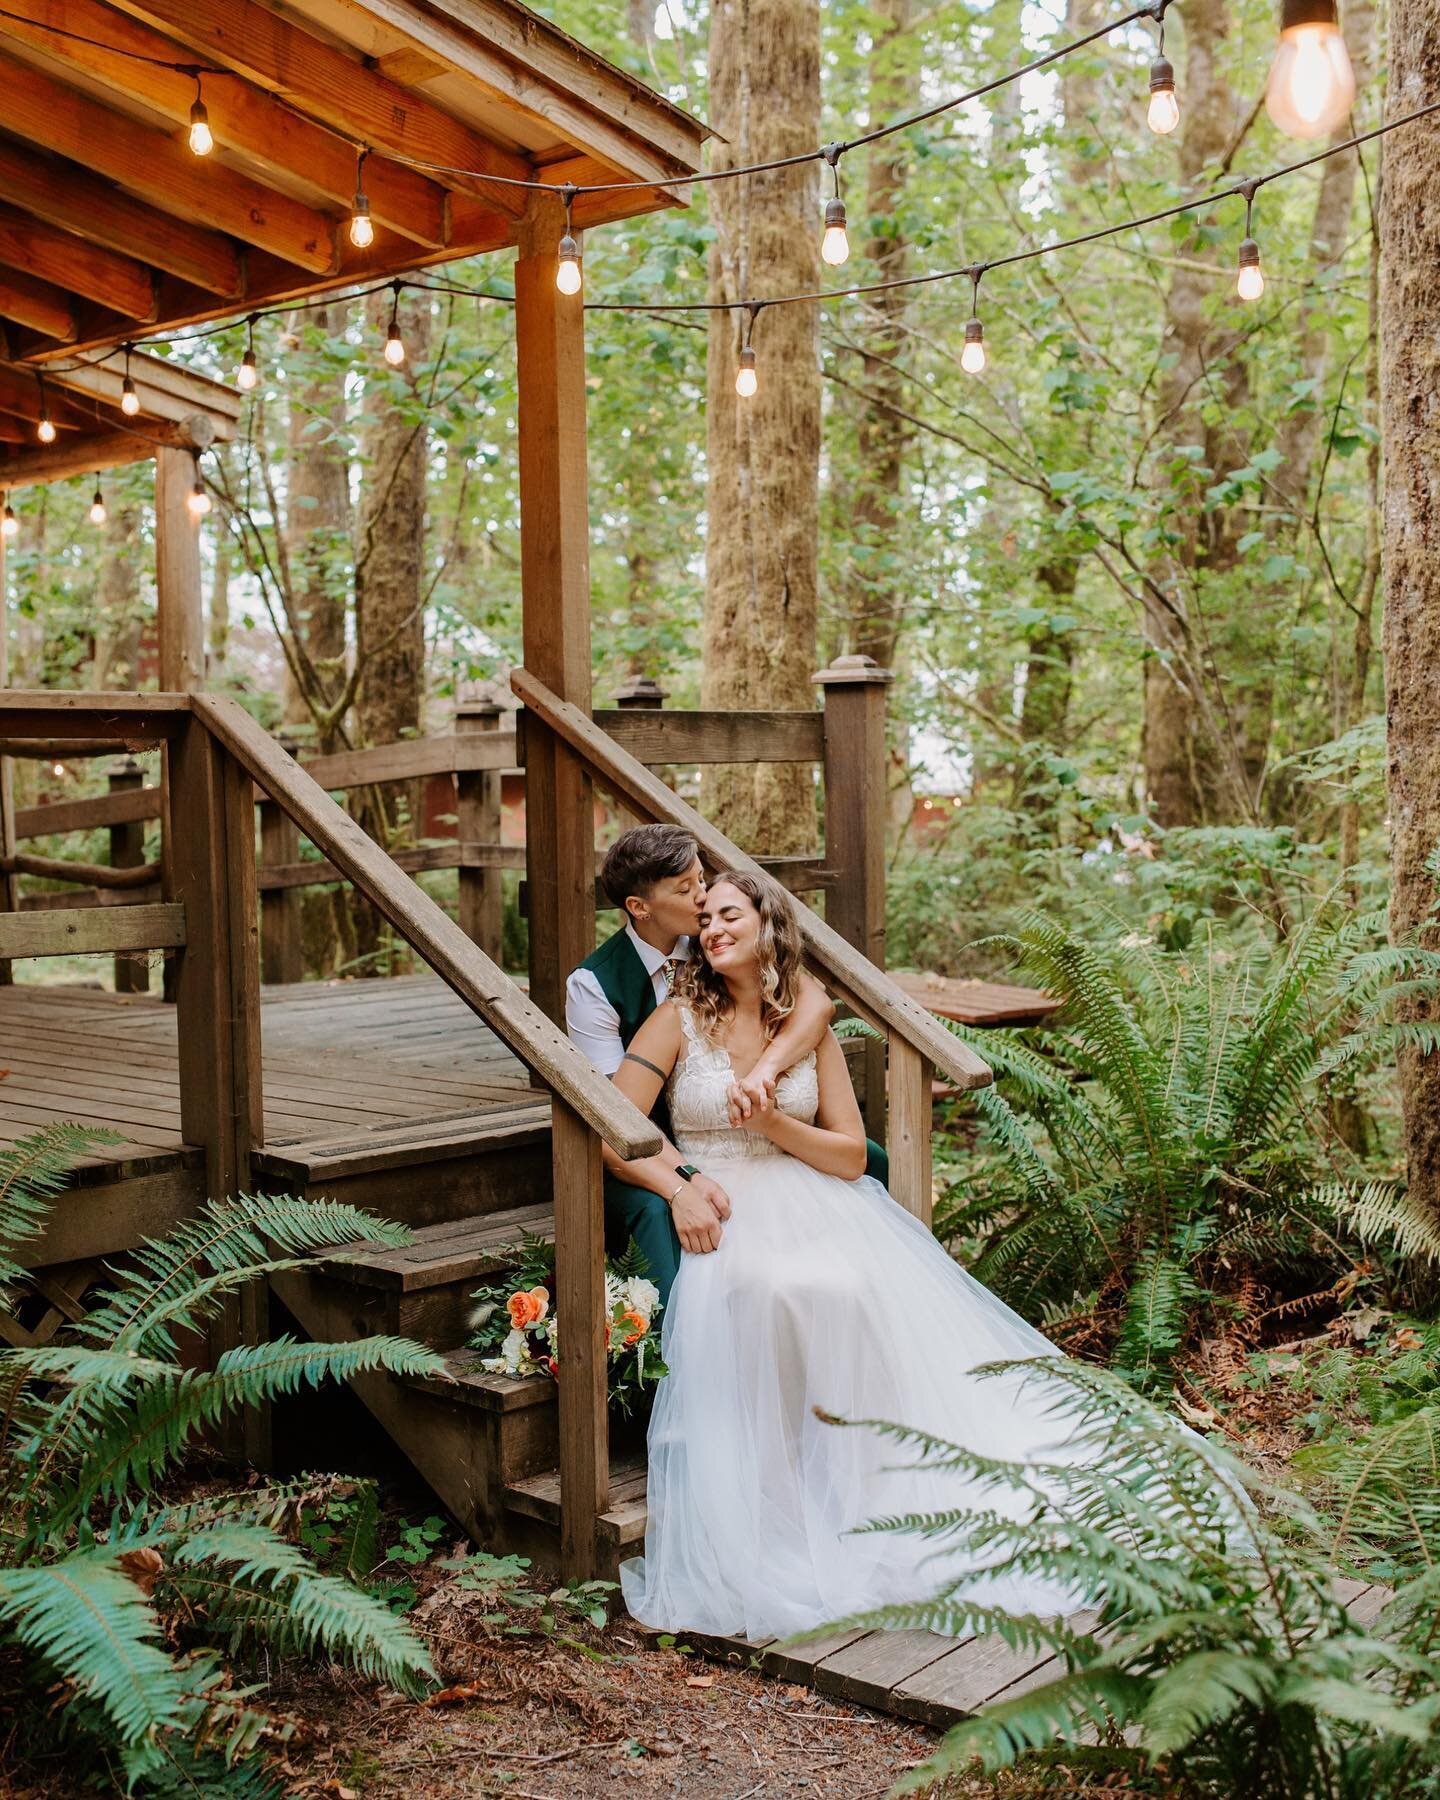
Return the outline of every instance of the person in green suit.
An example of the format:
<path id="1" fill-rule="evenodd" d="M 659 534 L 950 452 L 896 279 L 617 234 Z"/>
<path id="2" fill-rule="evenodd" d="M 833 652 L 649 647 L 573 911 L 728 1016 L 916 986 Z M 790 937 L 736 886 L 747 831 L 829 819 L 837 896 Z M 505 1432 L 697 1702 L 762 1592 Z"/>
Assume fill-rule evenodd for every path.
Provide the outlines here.
<path id="1" fill-rule="evenodd" d="M 626 1057 L 631 1040 L 669 990 L 673 969 L 688 956 L 705 895 L 705 877 L 694 838 L 680 827 L 647 824 L 625 832 L 607 854 L 601 877 L 606 894 L 625 916 L 625 923 L 571 974 L 567 983 L 567 1031 L 572 1040 L 605 1075 L 613 1075 Z M 682 1159 L 673 1144 L 663 1091 L 651 1114 L 667 1138 L 661 1156 L 646 1165 L 654 1171 L 655 1188 L 635 1186 L 607 1173 L 604 1180 L 606 1247 L 611 1256 L 621 1254 L 632 1241 L 639 1247 L 664 1302 L 678 1272 L 681 1248 L 697 1253 L 718 1247 L 730 1203 L 719 1183 Z M 755 1067 L 733 1084 L 729 1096 L 732 1124 L 770 1106 L 779 1076 L 819 1044 L 833 1016 L 833 1004 L 817 982 L 805 975 L 796 1007 Z M 870 1142 L 866 1172 L 885 1184 L 889 1174 L 885 1150 Z"/>

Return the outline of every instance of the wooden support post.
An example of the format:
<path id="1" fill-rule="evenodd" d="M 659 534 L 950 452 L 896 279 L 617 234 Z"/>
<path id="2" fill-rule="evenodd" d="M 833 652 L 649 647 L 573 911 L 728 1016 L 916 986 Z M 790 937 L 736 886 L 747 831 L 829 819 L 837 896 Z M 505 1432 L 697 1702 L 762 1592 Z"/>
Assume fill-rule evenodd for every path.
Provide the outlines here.
<path id="1" fill-rule="evenodd" d="M 591 702 L 586 411 L 582 298 L 560 294 L 556 286 L 557 246 L 565 227 L 563 206 L 555 194 L 533 194 L 520 225 L 515 277 L 518 441 L 524 663 L 548 688 L 589 715 Z M 567 1573 L 592 1576 L 596 1566 L 596 1517 L 605 1501 L 608 1466 L 606 1363 L 603 1346 L 603 1246 L 599 1142 L 558 1101 L 552 1106 L 555 1168 L 557 1312 L 566 1362 L 559 1393 L 562 1542 Z M 524 729 L 530 996 L 543 1012 L 563 1026 L 566 976 L 594 947 L 594 820 L 591 781 L 580 757 L 540 720 L 527 716 Z"/>
<path id="2" fill-rule="evenodd" d="M 160 688 L 166 692 L 197 692 L 204 684 L 205 660 L 199 526 L 187 506 L 197 477 L 197 459 L 189 449 L 161 448 L 156 451 L 155 504 L 155 546 Z"/>
<path id="3" fill-rule="evenodd" d="M 865 655 L 841 656 L 813 679 L 821 686 L 824 704 L 824 806 L 826 866 L 836 874 L 834 884 L 825 893 L 826 922 L 877 967 L 885 968 L 885 887 L 887 810 L 886 691 L 894 676 Z M 885 1046 L 878 1041 L 866 1040 L 864 1060 L 864 1114 L 868 1135 L 881 1142 L 886 1137 Z"/>
<path id="4" fill-rule="evenodd" d="M 503 905 L 502 871 L 497 868 L 474 868 L 462 866 L 459 872 L 459 925 L 492 961 L 501 961 Z M 456 773 L 457 842 L 499 846 L 502 840 L 502 775 L 498 770 Z M 498 733 L 505 710 L 495 697 L 484 697 L 461 703 L 455 710 L 456 735 L 480 732 Z"/>
<path id="5" fill-rule="evenodd" d="M 303 979 L 302 898 L 298 887 L 264 890 L 260 896 L 261 977 L 264 982 L 278 984 L 298 983 Z M 259 801 L 260 868 L 292 865 L 300 861 L 300 838 L 297 826 L 274 800 L 266 798 Z M 296 744 L 281 738 L 282 748 L 294 756 Z"/>
<path id="6" fill-rule="evenodd" d="M 110 865 L 115 868 L 139 867 L 144 864 L 144 821 L 136 821 L 108 827 Z M 116 993 L 139 993 L 149 991 L 149 972 L 147 963 L 134 956 L 117 955 L 114 962 L 114 980 Z M 111 768 L 108 775 L 108 791 L 112 794 L 140 789 L 144 784 L 144 774 L 139 764 L 130 758 L 125 758 Z"/>
<path id="7" fill-rule="evenodd" d="M 13 759 L 0 754 L 0 857 L 9 858 L 19 849 L 15 833 L 15 814 L 13 784 Z M 8 576 L 5 539 L 0 534 L 0 688 L 9 687 L 9 637 Z M 15 912 L 19 906 L 18 879 L 14 873 L 0 873 L 0 912 Z M 0 958 L 0 986 L 12 984 L 11 962 Z"/>
<path id="8" fill-rule="evenodd" d="M 166 897 L 185 903 L 187 944 L 177 957 L 176 991 L 181 1122 L 184 1141 L 205 1148 L 207 1196 L 220 1201 L 248 1188 L 251 1150 L 263 1139 L 254 805 L 251 779 L 198 720 L 191 718 L 166 747 L 170 840 L 164 875 Z M 256 1281 L 228 1305 L 210 1332 L 212 1354 L 266 1338 L 267 1295 L 264 1284 Z M 223 1438 L 226 1451 L 263 1466 L 269 1458 L 269 1417 L 264 1411 L 247 1413 L 240 1430 Z"/>
<path id="9" fill-rule="evenodd" d="M 889 1060 L 889 1127 L 888 1142 L 891 1194 L 902 1206 L 929 1226 L 933 1209 L 932 1139 L 931 1135 L 934 1065 L 896 1032 L 888 1036 Z"/>

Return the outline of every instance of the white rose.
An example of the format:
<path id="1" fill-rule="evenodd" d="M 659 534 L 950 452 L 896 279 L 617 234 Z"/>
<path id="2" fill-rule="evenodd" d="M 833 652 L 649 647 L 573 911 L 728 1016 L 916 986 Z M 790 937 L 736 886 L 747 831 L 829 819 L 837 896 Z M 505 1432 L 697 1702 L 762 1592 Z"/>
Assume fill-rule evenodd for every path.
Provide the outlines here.
<path id="1" fill-rule="evenodd" d="M 652 1317 L 660 1302 L 658 1288 L 648 1279 L 636 1276 L 629 1279 L 625 1284 L 624 1296 L 626 1308 L 640 1314 L 648 1320 Z"/>

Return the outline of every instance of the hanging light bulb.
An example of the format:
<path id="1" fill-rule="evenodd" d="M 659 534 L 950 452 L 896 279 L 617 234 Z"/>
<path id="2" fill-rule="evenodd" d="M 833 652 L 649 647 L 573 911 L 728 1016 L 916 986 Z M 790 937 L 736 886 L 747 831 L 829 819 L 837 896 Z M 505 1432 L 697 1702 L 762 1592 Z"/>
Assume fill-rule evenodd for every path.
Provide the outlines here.
<path id="1" fill-rule="evenodd" d="M 243 392 L 251 392 L 258 384 L 258 367 L 254 347 L 254 334 L 255 318 L 253 314 L 247 320 L 248 337 L 246 346 L 236 376 L 237 387 Z"/>
<path id="2" fill-rule="evenodd" d="M 848 260 L 850 249 L 846 228 L 846 211 L 843 201 L 837 196 L 827 202 L 825 210 L 825 228 L 821 249 L 822 260 L 829 266 L 840 266 Z"/>
<path id="3" fill-rule="evenodd" d="M 392 313 L 388 327 L 384 351 L 385 360 L 390 366 L 398 368 L 403 365 L 406 359 L 406 352 L 396 316 Z"/>
<path id="4" fill-rule="evenodd" d="M 7 539 L 14 538 L 19 532 L 19 523 L 7 496 L 0 519 L 0 535 Z"/>
<path id="5" fill-rule="evenodd" d="M 1175 91 L 1174 67 L 1162 52 L 1152 61 L 1149 82 L 1150 96 L 1147 117 L 1148 129 L 1159 135 L 1167 135 L 1175 130 L 1179 122 L 1179 109 Z"/>
<path id="6" fill-rule="evenodd" d="M 758 389 L 758 379 L 756 361 L 756 354 L 752 346 L 747 343 L 740 351 L 738 368 L 735 381 L 735 390 L 738 396 L 745 398 L 753 397 Z"/>
<path id="7" fill-rule="evenodd" d="M 1266 105 L 1270 118 L 1283 133 L 1301 140 L 1329 135 L 1344 122 L 1352 107 L 1356 90 L 1353 70 L 1338 21 L 1336 0 L 1282 0 L 1279 47 L 1267 82 Z"/>
<path id="8" fill-rule="evenodd" d="M 48 406 L 43 411 L 37 426 L 37 436 L 40 442 L 47 445 L 54 442 L 57 434 L 55 425 L 48 415 Z"/>
<path id="9" fill-rule="evenodd" d="M 374 242 L 374 228 L 370 213 L 370 205 L 363 183 L 363 168 L 369 149 L 361 147 L 357 155 L 356 188 L 349 225 L 349 235 L 352 245 L 361 249 L 369 248 Z"/>
<path id="10" fill-rule="evenodd" d="M 120 403 L 122 412 L 131 418 L 140 412 L 140 403 L 134 382 L 127 372 L 122 380 L 122 390 Z"/>
<path id="11" fill-rule="evenodd" d="M 1236 291 L 1239 298 L 1248 302 L 1258 300 L 1263 294 L 1265 285 L 1258 242 L 1248 235 L 1239 245 Z"/>
<path id="12" fill-rule="evenodd" d="M 188 141 L 191 153 L 202 157 L 207 155 L 214 149 L 214 139 L 208 120 L 207 110 L 203 102 L 200 75 L 198 71 L 194 74 L 197 93 L 190 109 Z"/>
<path id="13" fill-rule="evenodd" d="M 558 245 L 556 279 L 557 290 L 562 294 L 572 296 L 579 293 L 582 286 L 581 247 L 573 231 L 572 205 L 576 189 L 568 182 L 562 189 L 565 213 L 565 229 Z"/>
<path id="14" fill-rule="evenodd" d="M 212 503 L 201 476 L 199 458 L 197 454 L 194 459 L 194 483 L 186 502 L 191 518 L 197 523 L 211 511 Z"/>
<path id="15" fill-rule="evenodd" d="M 103 526 L 107 521 L 108 515 L 101 488 L 99 476 L 97 473 L 97 484 L 89 511 L 89 521 L 96 526 Z"/>
<path id="16" fill-rule="evenodd" d="M 979 374 L 985 369 L 987 360 L 983 336 L 983 324 L 977 317 L 972 317 L 965 324 L 965 338 L 960 361 L 963 371 L 972 374 Z"/>

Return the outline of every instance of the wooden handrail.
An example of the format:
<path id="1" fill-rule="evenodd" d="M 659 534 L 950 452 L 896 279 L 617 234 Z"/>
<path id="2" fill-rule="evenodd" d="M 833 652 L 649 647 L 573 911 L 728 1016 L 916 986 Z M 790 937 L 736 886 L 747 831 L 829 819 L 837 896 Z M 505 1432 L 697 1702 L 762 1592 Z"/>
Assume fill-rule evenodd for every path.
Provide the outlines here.
<path id="1" fill-rule="evenodd" d="M 663 1142 L 657 1128 L 576 1050 L 565 1035 L 418 885 L 405 876 L 363 830 L 236 701 L 228 697 L 195 695 L 190 702 L 196 715 L 212 735 L 451 988 L 496 1031 L 497 1035 L 624 1160 L 655 1154 Z"/>
<path id="2" fill-rule="evenodd" d="M 811 961 L 862 1018 L 898 1037 L 963 1092 L 989 1085 L 994 1076 L 983 1060 L 946 1030 L 923 1008 L 803 904 L 795 907 L 805 947 Z M 509 685 L 518 697 L 587 763 L 596 779 L 635 811 L 654 820 L 678 825 L 691 832 L 711 868 L 733 867 L 759 871 L 761 867 L 633 757 L 613 743 L 583 711 L 561 699 L 525 669 L 512 669 Z"/>
<path id="3" fill-rule="evenodd" d="M 18 853 L 0 858 L 0 871 L 68 882 L 98 888 L 126 890 L 146 887 L 160 878 L 160 864 L 143 864 L 122 868 Z"/>

